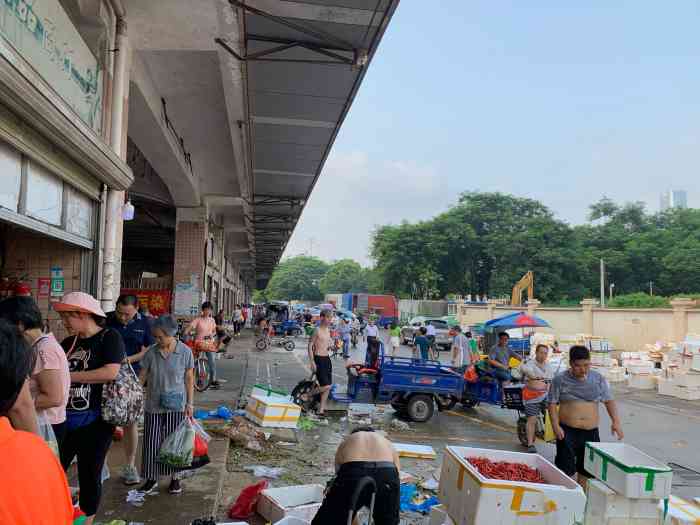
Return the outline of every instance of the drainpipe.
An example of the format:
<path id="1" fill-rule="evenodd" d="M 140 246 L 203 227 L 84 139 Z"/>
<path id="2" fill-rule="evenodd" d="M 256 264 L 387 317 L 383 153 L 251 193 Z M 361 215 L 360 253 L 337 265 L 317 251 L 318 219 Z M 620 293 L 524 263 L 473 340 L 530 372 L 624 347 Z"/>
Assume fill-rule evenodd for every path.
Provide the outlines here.
<path id="1" fill-rule="evenodd" d="M 112 149 L 123 161 L 126 157 L 125 139 L 126 107 L 126 99 L 128 95 L 129 77 L 128 65 L 129 47 L 126 20 L 123 15 L 124 11 L 118 0 L 110 0 L 117 16 L 115 47 L 115 57 L 111 114 L 110 145 Z M 104 253 L 101 303 L 103 310 L 110 311 L 114 309 L 120 286 L 122 239 L 123 229 L 122 210 L 124 202 L 125 192 L 109 189 L 107 199 L 105 222 Z"/>

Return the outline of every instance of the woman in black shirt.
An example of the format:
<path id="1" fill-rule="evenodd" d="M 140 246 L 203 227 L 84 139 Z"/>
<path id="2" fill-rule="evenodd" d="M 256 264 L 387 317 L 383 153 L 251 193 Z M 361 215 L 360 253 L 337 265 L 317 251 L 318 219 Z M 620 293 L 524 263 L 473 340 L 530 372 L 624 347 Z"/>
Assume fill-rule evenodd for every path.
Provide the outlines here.
<path id="1" fill-rule="evenodd" d="M 69 335 L 61 344 L 67 355 L 71 379 L 71 384 L 66 414 L 66 434 L 60 451 L 62 467 L 67 469 L 77 454 L 80 491 L 80 508 L 87 515 L 86 525 L 92 524 L 99 505 L 102 487 L 101 474 L 106 455 L 111 445 L 114 426 L 103 421 L 101 417 L 102 385 L 112 381 L 117 377 L 121 364 L 126 358 L 124 343 L 121 337 L 116 331 L 103 328 L 105 316 L 97 300 L 88 294 L 80 292 L 73 292 L 66 295 L 62 302 L 54 304 L 54 308 L 60 315 Z"/>

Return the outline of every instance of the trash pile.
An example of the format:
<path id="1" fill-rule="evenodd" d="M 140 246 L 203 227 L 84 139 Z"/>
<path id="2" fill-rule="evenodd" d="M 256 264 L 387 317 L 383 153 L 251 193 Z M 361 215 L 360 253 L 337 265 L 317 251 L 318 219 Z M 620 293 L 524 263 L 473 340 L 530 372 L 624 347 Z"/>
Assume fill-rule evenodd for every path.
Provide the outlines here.
<path id="1" fill-rule="evenodd" d="M 260 431 L 257 426 L 244 418 L 239 416 L 233 416 L 231 424 L 224 428 L 224 434 L 231 439 L 233 445 L 242 447 L 254 451 L 262 451 L 263 447 L 267 440 L 264 432 Z"/>

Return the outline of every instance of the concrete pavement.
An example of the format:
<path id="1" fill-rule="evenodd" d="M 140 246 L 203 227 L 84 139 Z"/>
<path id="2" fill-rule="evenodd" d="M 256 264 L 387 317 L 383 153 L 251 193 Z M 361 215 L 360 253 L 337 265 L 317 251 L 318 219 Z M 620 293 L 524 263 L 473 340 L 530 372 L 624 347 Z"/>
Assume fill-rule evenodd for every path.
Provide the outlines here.
<path id="1" fill-rule="evenodd" d="M 116 479 L 107 481 L 100 519 L 121 519 L 154 524 L 188 524 L 192 519 L 216 512 L 223 523 L 226 512 L 242 488 L 258 480 L 242 469 L 248 464 L 263 464 L 288 468 L 281 479 L 271 481 L 272 487 L 303 483 L 324 483 L 331 476 L 335 448 L 351 426 L 346 420 L 331 417 L 328 427 L 316 427 L 308 431 L 296 431 L 299 443 L 276 446 L 258 455 L 238 448 L 229 449 L 227 439 L 217 439 L 212 442 L 212 463 L 183 482 L 184 493 L 176 497 L 167 494 L 165 481 L 159 496 L 148 497 L 144 506 L 139 509 L 125 503 L 127 489 Z M 695 451 L 700 430 L 699 403 L 660 397 L 654 392 L 616 389 L 627 441 L 655 457 L 700 471 L 700 456 Z M 426 478 L 439 469 L 445 445 L 472 446 L 522 451 L 515 433 L 516 413 L 488 405 L 465 410 L 459 406 L 450 411 L 439 413 L 429 422 L 422 424 L 411 423 L 408 430 L 394 431 L 389 423 L 394 416 L 389 408 L 382 425 L 392 441 L 431 445 L 439 455 L 436 460 L 403 459 L 401 469 Z M 308 374 L 305 338 L 296 339 L 297 349 L 291 353 L 277 347 L 263 353 L 252 350 L 253 338 L 249 332 L 229 345 L 229 352 L 235 358 L 218 360 L 219 377 L 227 380 L 222 389 L 196 395 L 196 408 L 212 409 L 224 404 L 234 409 L 240 397 L 244 401 L 253 384 L 261 384 L 288 391 Z M 684 479 L 677 475 L 675 493 L 686 497 L 700 495 L 700 480 Z M 115 478 L 123 457 L 118 442 L 110 453 L 110 465 Z M 346 379 L 341 358 L 334 360 L 334 380 L 344 387 Z M 602 440 L 610 440 L 608 415 L 603 414 L 601 428 Z M 538 451 L 553 460 L 554 445 L 538 443 Z M 351 360 L 360 361 L 364 356 L 364 344 L 351 353 Z M 402 346 L 399 355 L 411 356 L 411 349 Z M 449 356 L 442 352 L 441 361 L 448 362 Z M 420 522 L 418 515 L 408 521 Z M 294 436 L 290 435 L 286 441 L 293 442 Z"/>

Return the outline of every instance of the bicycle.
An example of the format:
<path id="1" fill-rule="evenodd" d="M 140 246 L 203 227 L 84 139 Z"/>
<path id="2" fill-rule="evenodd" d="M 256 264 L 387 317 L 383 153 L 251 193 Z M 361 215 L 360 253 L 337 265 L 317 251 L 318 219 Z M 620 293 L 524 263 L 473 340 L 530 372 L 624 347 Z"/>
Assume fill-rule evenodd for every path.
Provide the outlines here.
<path id="1" fill-rule="evenodd" d="M 255 344 L 255 348 L 259 351 L 265 351 L 269 350 L 272 345 L 276 343 L 277 345 L 282 347 L 288 351 L 293 351 L 295 348 L 295 342 L 284 335 L 280 336 L 273 336 L 266 332 L 257 340 Z"/>
<path id="2" fill-rule="evenodd" d="M 199 392 L 205 392 L 210 386 L 210 372 L 208 360 L 205 354 L 206 351 L 200 348 L 196 348 L 195 341 L 191 340 L 183 342 L 192 350 L 194 361 L 194 388 Z"/>

